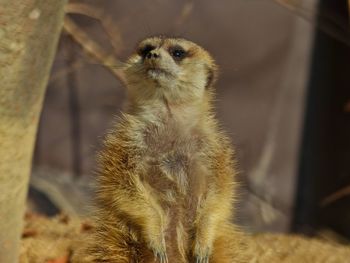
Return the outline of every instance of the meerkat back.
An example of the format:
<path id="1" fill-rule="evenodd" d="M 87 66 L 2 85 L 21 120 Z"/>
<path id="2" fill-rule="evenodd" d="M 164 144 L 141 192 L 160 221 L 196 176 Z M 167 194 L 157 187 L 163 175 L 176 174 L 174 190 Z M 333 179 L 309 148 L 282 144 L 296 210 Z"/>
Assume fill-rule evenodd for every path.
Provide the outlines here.
<path id="1" fill-rule="evenodd" d="M 232 148 L 229 140 L 219 128 L 212 111 L 213 87 L 217 72 L 217 66 L 208 52 L 193 42 L 179 38 L 151 37 L 142 41 L 133 55 L 128 60 L 124 70 L 127 84 L 128 102 L 126 110 L 118 120 L 116 125 L 106 137 L 103 149 L 99 155 L 97 198 L 96 229 L 94 234 L 86 243 L 85 255 L 76 258 L 76 262 L 108 262 L 112 263 L 140 262 L 183 263 L 187 262 L 206 263 L 246 262 L 238 256 L 241 248 L 240 235 L 231 222 L 235 182 L 235 174 Z"/>

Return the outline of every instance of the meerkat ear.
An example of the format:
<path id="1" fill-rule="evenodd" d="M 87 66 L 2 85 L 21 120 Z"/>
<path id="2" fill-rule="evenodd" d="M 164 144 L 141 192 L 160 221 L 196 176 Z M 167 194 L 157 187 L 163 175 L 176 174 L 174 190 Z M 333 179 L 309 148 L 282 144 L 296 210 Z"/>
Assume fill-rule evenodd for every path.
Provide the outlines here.
<path id="1" fill-rule="evenodd" d="M 207 79 L 205 87 L 205 89 L 208 89 L 214 85 L 217 79 L 218 72 L 216 71 L 218 71 L 216 66 L 213 66 L 209 67 L 208 65 L 207 70 Z"/>

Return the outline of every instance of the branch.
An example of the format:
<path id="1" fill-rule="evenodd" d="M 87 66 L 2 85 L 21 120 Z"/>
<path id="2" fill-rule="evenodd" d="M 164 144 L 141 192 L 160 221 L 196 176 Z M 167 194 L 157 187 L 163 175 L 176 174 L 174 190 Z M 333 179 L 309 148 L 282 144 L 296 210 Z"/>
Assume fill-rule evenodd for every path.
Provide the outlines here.
<path id="1" fill-rule="evenodd" d="M 65 8 L 66 13 L 70 13 L 84 15 L 92 18 L 97 20 L 101 25 L 104 30 L 108 36 L 115 51 L 117 54 L 123 47 L 122 43 L 122 39 L 120 31 L 113 22 L 112 17 L 108 15 L 101 9 L 82 3 L 68 3 Z"/>
<path id="2" fill-rule="evenodd" d="M 328 206 L 328 205 L 333 203 L 340 199 L 350 195 L 350 186 L 347 186 L 328 196 L 322 200 L 320 205 L 323 206 Z"/>
<path id="3" fill-rule="evenodd" d="M 192 0 L 190 0 L 186 2 L 183 7 L 182 10 L 179 15 L 175 20 L 174 25 L 174 29 L 172 30 L 175 30 L 181 27 L 191 14 L 194 6 L 194 1 Z"/>
<path id="4" fill-rule="evenodd" d="M 125 78 L 121 68 L 124 65 L 121 61 L 112 55 L 105 52 L 102 47 L 90 38 L 87 33 L 78 26 L 73 20 L 66 16 L 64 20 L 64 29 L 73 39 L 76 42 L 82 47 L 84 51 L 102 65 L 104 66 L 113 74 L 123 83 L 125 83 Z"/>

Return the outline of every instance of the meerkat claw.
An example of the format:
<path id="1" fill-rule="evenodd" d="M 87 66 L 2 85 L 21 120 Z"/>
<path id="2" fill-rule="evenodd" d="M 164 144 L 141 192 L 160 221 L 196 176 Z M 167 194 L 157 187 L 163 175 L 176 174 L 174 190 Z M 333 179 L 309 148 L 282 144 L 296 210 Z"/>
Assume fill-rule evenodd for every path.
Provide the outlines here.
<path id="1" fill-rule="evenodd" d="M 209 256 L 208 255 L 204 257 L 196 256 L 196 263 L 209 263 Z"/>
<path id="2" fill-rule="evenodd" d="M 195 256 L 196 262 L 194 263 L 209 263 L 209 253 L 204 254 L 206 255 L 197 255 Z"/>
<path id="3" fill-rule="evenodd" d="M 154 253 L 155 261 L 157 261 L 161 263 L 168 263 L 168 260 L 167 255 L 165 251 L 157 251 L 155 252 Z"/>

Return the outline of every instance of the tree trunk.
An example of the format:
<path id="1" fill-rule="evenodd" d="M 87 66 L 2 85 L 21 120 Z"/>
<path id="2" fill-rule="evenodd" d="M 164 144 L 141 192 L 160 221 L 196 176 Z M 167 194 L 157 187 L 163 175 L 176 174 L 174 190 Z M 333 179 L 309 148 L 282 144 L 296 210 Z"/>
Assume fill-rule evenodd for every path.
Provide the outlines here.
<path id="1" fill-rule="evenodd" d="M 43 99 L 63 20 L 65 0 L 0 0 L 0 262 L 7 263 L 18 262 L 21 231 L 32 158 L 33 148 Z"/>

